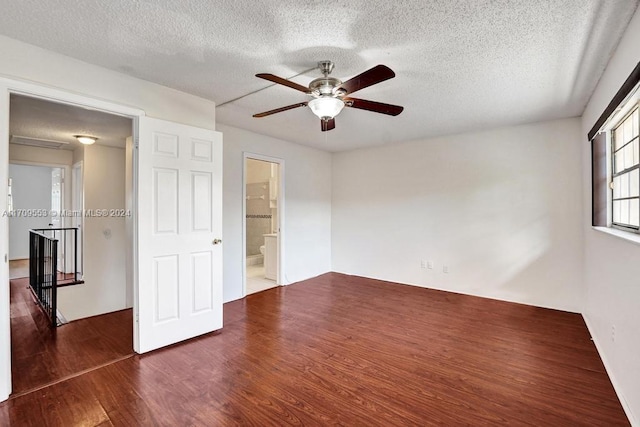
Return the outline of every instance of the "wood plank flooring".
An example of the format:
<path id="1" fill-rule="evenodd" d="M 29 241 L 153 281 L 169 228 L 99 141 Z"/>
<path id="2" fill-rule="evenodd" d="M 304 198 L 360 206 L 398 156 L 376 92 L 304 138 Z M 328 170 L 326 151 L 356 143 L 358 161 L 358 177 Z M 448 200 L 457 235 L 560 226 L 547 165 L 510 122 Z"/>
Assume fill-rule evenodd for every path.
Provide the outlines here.
<path id="1" fill-rule="evenodd" d="M 580 315 L 331 273 L 297 284 L 268 290 L 224 305 L 224 330 L 145 355 L 133 357 L 0 404 L 0 425 L 67 426 L 156 425 L 177 426 L 278 425 L 419 426 L 446 425 L 624 426 L 629 425 Z"/>
<path id="2" fill-rule="evenodd" d="M 74 321 L 55 329 L 50 329 L 49 320 L 36 304 L 33 296 L 28 287 L 28 279 L 15 279 L 10 281 L 11 307 L 12 377 L 14 394 L 19 394 L 123 357 L 133 353 L 133 335 L 132 310 L 130 309 Z"/>
<path id="3" fill-rule="evenodd" d="M 10 279 L 24 278 L 29 276 L 29 259 L 19 259 L 15 260 L 9 260 L 9 271 Z"/>

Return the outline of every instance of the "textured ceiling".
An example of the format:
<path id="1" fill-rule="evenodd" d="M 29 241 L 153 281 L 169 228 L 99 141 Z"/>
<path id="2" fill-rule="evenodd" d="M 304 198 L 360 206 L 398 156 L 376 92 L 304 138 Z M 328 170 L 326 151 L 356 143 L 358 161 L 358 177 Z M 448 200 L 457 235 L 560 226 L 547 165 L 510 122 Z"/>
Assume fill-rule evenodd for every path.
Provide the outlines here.
<path id="1" fill-rule="evenodd" d="M 126 138 L 132 134 L 132 119 L 101 112 L 24 96 L 12 95 L 10 99 L 10 134 L 25 137 L 70 143 L 62 148 L 71 150 L 81 145 L 73 135 L 83 135 L 98 137 L 97 144 L 102 145 L 125 148 Z"/>
<path id="2" fill-rule="evenodd" d="M 306 107 L 259 119 L 250 117 L 255 113 L 305 100 L 305 95 L 285 87 L 275 86 L 217 108 L 217 121 L 303 144 L 334 151 L 491 127 L 580 115 L 636 7 L 639 0 L 410 0 L 402 1 L 358 0 L 261 0 L 192 0 L 188 1 L 66 0 L 0 0 L 0 30 L 1 34 L 115 70 L 207 98 L 219 104 L 270 85 L 253 75 L 262 71 L 288 78 L 314 66 L 318 60 L 331 59 L 337 64 L 333 75 L 344 80 L 380 63 L 394 69 L 398 77 L 356 93 L 356 97 L 405 106 L 405 111 L 396 118 L 348 108 L 336 118 L 337 129 L 322 134 L 318 120 Z M 292 79 L 304 85 L 320 74 L 312 72 Z"/>

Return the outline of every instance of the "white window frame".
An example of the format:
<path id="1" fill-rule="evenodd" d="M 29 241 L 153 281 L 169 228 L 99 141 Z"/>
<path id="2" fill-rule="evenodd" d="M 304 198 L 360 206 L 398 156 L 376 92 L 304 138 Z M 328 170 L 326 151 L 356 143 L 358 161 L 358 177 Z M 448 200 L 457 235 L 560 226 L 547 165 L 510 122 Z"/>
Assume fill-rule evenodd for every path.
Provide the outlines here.
<path id="1" fill-rule="evenodd" d="M 640 226 L 635 226 L 628 223 L 618 223 L 614 221 L 614 201 L 628 199 L 626 200 L 639 199 L 639 197 L 621 198 L 614 198 L 615 187 L 614 186 L 614 178 L 631 172 L 634 170 L 640 170 L 640 163 L 636 164 L 617 173 L 615 171 L 615 152 L 624 149 L 628 144 L 632 144 L 634 140 L 640 139 L 638 135 L 629 141 L 625 141 L 624 145 L 615 151 L 615 130 L 619 127 L 637 111 L 639 112 L 636 118 L 637 122 L 636 125 L 640 130 L 640 102 L 636 93 L 636 96 L 632 96 L 630 100 L 625 103 L 618 113 L 613 116 L 611 122 L 612 124 L 608 131 L 607 146 L 608 144 L 608 172 L 610 187 L 609 191 L 608 204 L 609 227 L 633 233 L 640 234 Z M 640 182 L 640 172 L 638 178 Z M 638 208 L 640 211 L 640 202 Z"/>

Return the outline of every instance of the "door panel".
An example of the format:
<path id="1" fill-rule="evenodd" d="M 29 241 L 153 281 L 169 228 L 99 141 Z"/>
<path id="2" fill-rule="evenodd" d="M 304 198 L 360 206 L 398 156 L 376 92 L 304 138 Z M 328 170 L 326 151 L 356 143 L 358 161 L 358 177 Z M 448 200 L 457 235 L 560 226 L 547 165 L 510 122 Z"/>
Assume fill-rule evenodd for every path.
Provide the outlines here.
<path id="1" fill-rule="evenodd" d="M 178 185 L 179 169 L 152 168 L 154 178 L 153 185 L 154 190 L 153 195 L 154 230 L 156 235 L 165 234 L 169 234 L 174 235 L 178 234 L 178 211 L 179 201 L 178 196 L 179 190 Z"/>
<path id="2" fill-rule="evenodd" d="M 208 252 L 196 253 L 191 254 L 191 260 L 193 273 L 192 275 L 193 297 L 192 314 L 212 310 L 214 305 L 211 280 L 213 271 L 212 253 Z"/>
<path id="3" fill-rule="evenodd" d="M 212 202 L 211 197 L 213 193 L 211 188 L 212 182 L 211 173 L 192 172 L 191 177 L 192 181 L 191 185 L 192 191 L 192 232 L 211 232 L 212 218 L 211 212 Z"/>
<path id="4" fill-rule="evenodd" d="M 142 353 L 222 328 L 222 246 L 212 242 L 222 237 L 222 138 L 217 132 L 149 118 L 141 118 L 139 125 L 138 170 L 138 301 L 136 351 Z"/>

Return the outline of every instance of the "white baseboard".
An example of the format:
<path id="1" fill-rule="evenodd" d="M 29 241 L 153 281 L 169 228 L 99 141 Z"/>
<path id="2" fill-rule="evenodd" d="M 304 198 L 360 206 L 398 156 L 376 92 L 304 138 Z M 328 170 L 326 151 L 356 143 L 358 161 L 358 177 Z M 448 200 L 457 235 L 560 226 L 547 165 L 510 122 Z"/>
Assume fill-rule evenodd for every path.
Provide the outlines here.
<path id="1" fill-rule="evenodd" d="M 57 320 L 59 325 L 63 325 L 69 323 L 69 322 L 57 308 L 56 310 L 56 314 Z M 126 308 L 130 308 L 132 307 L 128 307 Z"/>
<path id="2" fill-rule="evenodd" d="M 610 380 L 628 419 L 633 427 L 640 427 L 640 421 L 634 417 L 634 415 L 622 392 L 609 363 L 606 356 L 602 350 L 601 344 L 599 346 L 598 340 L 593 332 L 593 329 L 589 320 L 586 314 L 582 313 L 583 318 L 598 352 Z"/>

